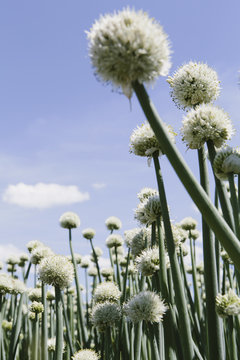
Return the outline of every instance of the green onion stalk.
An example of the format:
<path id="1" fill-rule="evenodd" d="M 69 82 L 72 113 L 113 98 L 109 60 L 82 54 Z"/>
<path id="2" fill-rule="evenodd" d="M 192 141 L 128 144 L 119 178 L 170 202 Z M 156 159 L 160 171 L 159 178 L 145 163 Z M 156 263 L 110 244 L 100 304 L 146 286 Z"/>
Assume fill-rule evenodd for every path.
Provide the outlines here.
<path id="1" fill-rule="evenodd" d="M 234 175 L 233 173 L 229 173 L 228 176 L 229 185 L 230 195 L 230 199 L 232 206 L 234 221 L 236 232 L 236 234 L 240 241 L 240 214 L 238 201 L 236 192 L 234 179 Z"/>
<path id="2" fill-rule="evenodd" d="M 11 335 L 10 343 L 9 354 L 8 360 L 15 360 L 15 357 L 19 341 L 19 337 L 21 329 L 22 323 L 22 308 L 25 296 L 25 293 L 22 293 L 20 296 L 15 319 L 12 330 Z"/>
<path id="3" fill-rule="evenodd" d="M 91 246 L 94 259 L 95 264 L 96 264 L 98 275 L 99 283 L 101 283 L 102 282 L 101 277 L 99 265 L 98 260 L 98 258 L 95 251 L 92 241 L 92 239 L 90 239 L 90 242 Z"/>
<path id="4" fill-rule="evenodd" d="M 121 282 L 120 271 L 119 265 L 118 258 L 117 246 L 114 246 L 115 256 L 116 260 L 116 264 L 117 280 L 120 291 L 122 290 L 122 286 Z"/>
<path id="5" fill-rule="evenodd" d="M 197 273 L 195 259 L 195 255 L 193 249 L 193 240 L 191 236 L 191 231 L 189 231 L 190 252 L 191 256 L 192 274 L 194 293 L 194 298 L 195 306 L 199 321 L 200 324 L 202 320 L 202 311 L 201 304 L 200 300 L 198 287 L 197 282 Z"/>
<path id="6" fill-rule="evenodd" d="M 71 332 L 69 323 L 67 313 L 65 306 L 64 299 L 64 297 L 61 291 L 60 296 L 61 294 L 61 299 L 63 312 L 64 318 L 66 329 L 66 335 L 68 346 L 70 350 L 70 355 L 73 356 L 74 352 L 74 350 L 73 345 Z"/>
<path id="7" fill-rule="evenodd" d="M 41 343 L 41 360 L 48 360 L 48 351 L 47 344 L 48 334 L 47 315 L 48 307 L 47 309 L 46 290 L 46 286 L 42 281 L 42 302 L 44 309 L 44 311 L 42 315 L 42 324 Z"/>
<path id="8" fill-rule="evenodd" d="M 219 212 L 212 203 L 209 197 L 197 181 L 173 142 L 167 133 L 167 131 L 147 93 L 143 85 L 136 81 L 132 85 L 137 97 L 146 116 L 160 144 L 162 149 L 168 158 L 179 178 L 194 202 L 202 214 L 209 227 L 214 231 L 219 241 L 226 250 L 237 268 L 240 270 L 240 245 L 237 238 L 227 223 L 222 217 Z"/>
<path id="9" fill-rule="evenodd" d="M 86 346 L 87 344 L 87 331 L 84 323 L 84 319 L 82 303 L 80 287 L 78 276 L 77 266 L 72 246 L 72 242 L 71 229 L 69 229 L 69 242 L 72 259 L 73 265 L 74 266 L 75 280 L 77 296 L 77 301 L 78 315 L 81 329 L 81 333 L 83 342 L 83 346 Z"/>
<path id="10" fill-rule="evenodd" d="M 62 360 L 63 352 L 63 310 L 61 298 L 61 289 L 57 286 L 55 286 L 55 296 L 56 316 L 56 340 L 55 355 L 54 360 Z"/>
<path id="11" fill-rule="evenodd" d="M 168 208 L 162 175 L 159 160 L 156 151 L 153 155 L 154 163 L 158 186 L 160 200 L 162 211 L 162 215 L 164 226 L 167 246 L 172 273 L 175 293 L 176 304 L 180 320 L 179 324 L 180 334 L 180 338 L 182 346 L 182 350 L 184 355 L 184 359 L 189 360 L 194 358 L 193 342 L 192 339 L 190 323 L 187 311 L 187 303 L 181 275 L 180 268 L 176 253 L 175 245 L 173 237 L 171 224 L 169 215 Z"/>
<path id="12" fill-rule="evenodd" d="M 38 360 L 38 347 L 39 329 L 39 324 L 38 313 L 35 313 L 35 318 L 33 319 L 32 334 L 32 339 L 31 356 L 31 360 Z"/>
<path id="13" fill-rule="evenodd" d="M 165 248 L 164 237 L 160 218 L 158 218 L 156 224 L 157 222 L 157 231 L 159 250 L 159 262 L 160 264 L 159 269 L 159 273 L 160 285 L 161 293 L 168 306 L 169 310 L 166 314 L 163 325 L 164 329 L 162 338 L 164 339 L 165 343 L 165 357 L 170 360 L 176 359 L 176 347 L 173 330 L 176 326 L 176 319 L 174 315 L 172 305 L 170 299 L 168 285 L 166 263 L 166 253 Z M 151 228 L 153 232 L 156 233 L 156 228 L 155 226 Z M 162 324 L 159 324 L 159 333 L 160 331 L 160 327 L 162 327 Z"/>
<path id="14" fill-rule="evenodd" d="M 203 248 L 204 262 L 204 275 L 206 294 L 206 321 L 208 330 L 207 333 L 216 340 L 213 343 L 208 336 L 209 341 L 207 341 L 208 349 L 209 359 L 217 359 L 221 360 L 225 359 L 223 347 L 223 332 L 222 323 L 216 312 L 215 307 L 215 299 L 217 295 L 218 291 L 218 282 L 216 262 L 215 253 L 215 246 L 214 242 L 213 233 L 204 219 L 202 219 Z M 200 174 L 200 181 L 203 188 L 209 196 L 210 195 L 208 173 L 206 160 L 206 156 L 204 148 L 198 149 L 198 154 Z"/>

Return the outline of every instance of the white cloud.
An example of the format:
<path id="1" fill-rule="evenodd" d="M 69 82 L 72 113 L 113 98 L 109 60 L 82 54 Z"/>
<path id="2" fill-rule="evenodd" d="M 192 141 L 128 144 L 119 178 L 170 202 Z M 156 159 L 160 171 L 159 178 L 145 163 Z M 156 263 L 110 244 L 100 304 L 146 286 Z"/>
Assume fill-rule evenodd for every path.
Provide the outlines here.
<path id="1" fill-rule="evenodd" d="M 86 192 L 81 192 L 78 187 L 73 185 L 69 186 L 65 186 L 57 184 L 52 184 L 38 183 L 34 185 L 28 185 L 23 183 L 19 183 L 15 185 L 9 185 L 5 190 L 2 196 L 3 201 L 11 204 L 15 204 L 23 207 L 30 208 L 48 208 L 53 206 L 62 205 L 67 205 L 84 201 L 89 200 L 89 194 Z"/>
<path id="2" fill-rule="evenodd" d="M 21 254 L 27 252 L 18 248 L 12 244 L 0 244 L 0 260 L 4 262 L 11 256 L 19 256 Z"/>
<path id="3" fill-rule="evenodd" d="M 105 183 L 95 183 L 91 185 L 93 186 L 92 187 L 95 189 L 101 189 L 107 186 L 106 185 Z"/>

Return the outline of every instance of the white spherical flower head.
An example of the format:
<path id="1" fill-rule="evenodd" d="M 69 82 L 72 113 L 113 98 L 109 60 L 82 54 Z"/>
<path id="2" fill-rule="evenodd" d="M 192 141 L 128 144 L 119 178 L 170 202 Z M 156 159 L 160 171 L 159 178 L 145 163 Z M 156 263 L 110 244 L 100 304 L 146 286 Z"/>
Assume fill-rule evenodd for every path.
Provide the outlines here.
<path id="1" fill-rule="evenodd" d="M 38 314 L 43 312 L 44 311 L 44 307 L 42 303 L 37 301 L 33 301 L 31 305 L 29 307 L 29 311 L 35 313 L 37 313 Z"/>
<path id="2" fill-rule="evenodd" d="M 102 268 L 101 271 L 101 275 L 107 279 L 107 278 L 112 277 L 114 273 L 114 269 L 111 267 L 105 267 L 107 268 Z"/>
<path id="3" fill-rule="evenodd" d="M 43 259 L 40 264 L 38 269 L 39 275 L 40 280 L 47 284 L 52 285 L 61 289 L 68 287 L 72 283 L 74 276 L 74 269 L 72 263 L 64 256 L 57 255 L 53 255 Z"/>
<path id="4" fill-rule="evenodd" d="M 13 279 L 13 277 L 11 281 L 12 283 L 12 289 L 11 293 L 16 295 L 21 294 L 27 291 L 26 285 L 20 280 L 18 279 Z"/>
<path id="5" fill-rule="evenodd" d="M 145 121 L 145 123 L 133 130 L 133 132 L 130 138 L 130 153 L 134 153 L 135 155 L 148 157 L 152 156 L 154 152 L 158 151 L 160 156 L 164 153 L 163 152 L 159 143 L 149 123 Z M 175 141 L 175 137 L 176 135 L 173 130 L 172 127 L 165 124 L 165 127 L 170 137 L 173 142 Z"/>
<path id="6" fill-rule="evenodd" d="M 41 288 L 31 288 L 33 289 L 28 289 L 28 296 L 31 301 L 41 301 L 42 297 L 42 292 Z"/>
<path id="7" fill-rule="evenodd" d="M 95 237 L 96 231 L 94 229 L 90 228 L 87 228 L 83 230 L 82 233 L 83 237 L 89 240 L 93 239 L 94 235 Z"/>
<path id="8" fill-rule="evenodd" d="M 98 354 L 93 350 L 89 349 L 84 349 L 77 352 L 73 355 L 71 359 L 74 360 L 98 360 L 99 358 Z"/>
<path id="9" fill-rule="evenodd" d="M 13 288 L 12 277 L 4 273 L 1 273 L 0 276 L 0 294 L 2 294 L 11 293 Z"/>
<path id="10" fill-rule="evenodd" d="M 113 14 L 107 14 L 94 23 L 91 29 L 87 34 L 89 42 L 89 54 L 94 68 L 97 74 L 103 82 L 111 82 L 114 87 L 121 88 L 125 95 L 130 98 L 132 93 L 132 83 L 137 80 L 141 83 L 145 82 L 147 83 L 152 82 L 158 77 L 167 75 L 171 65 L 170 60 L 170 51 L 168 38 L 159 23 L 142 11 L 135 11 L 127 8 Z"/>
<path id="11" fill-rule="evenodd" d="M 89 268 L 88 271 L 88 275 L 93 277 L 96 276 L 97 276 L 98 272 L 97 273 L 97 268 L 94 266 L 93 266 Z"/>
<path id="12" fill-rule="evenodd" d="M 221 180 L 227 180 L 228 178 L 228 172 L 225 172 L 226 168 L 227 167 L 222 165 L 225 163 L 226 164 L 225 162 L 234 152 L 233 148 L 232 148 L 228 146 L 221 148 L 216 154 L 216 155 L 214 159 L 213 166 L 214 172 L 217 178 L 218 178 Z"/>
<path id="13" fill-rule="evenodd" d="M 95 303 L 103 302 L 107 301 L 112 302 L 118 302 L 119 298 L 120 300 L 121 293 L 118 288 L 118 286 L 113 283 L 107 282 L 103 282 L 99 284 L 98 284 L 94 291 L 93 298 Z"/>
<path id="14" fill-rule="evenodd" d="M 127 247 L 131 248 L 131 245 L 133 237 L 139 232 L 139 228 L 132 228 L 134 229 L 126 230 L 124 233 L 124 240 Z"/>
<path id="15" fill-rule="evenodd" d="M 158 323 L 162 321 L 163 316 L 167 309 L 167 308 L 162 299 L 156 293 L 149 291 L 143 291 L 136 295 L 125 304 L 123 310 L 128 319 L 134 323 L 144 320 L 147 322 L 154 322 Z"/>
<path id="16" fill-rule="evenodd" d="M 80 265 L 82 268 L 88 268 L 90 264 L 90 261 L 88 257 L 84 256 L 85 257 L 82 257 Z"/>
<path id="17" fill-rule="evenodd" d="M 36 240 L 32 240 L 28 242 L 26 246 L 27 246 L 28 251 L 31 253 L 33 249 L 39 246 L 44 246 L 44 244 L 40 241 Z"/>
<path id="18" fill-rule="evenodd" d="M 144 276 L 152 276 L 158 269 L 159 271 L 159 248 L 155 246 L 153 248 L 142 251 L 142 252 L 135 260 L 136 266 L 139 272 Z"/>
<path id="19" fill-rule="evenodd" d="M 158 191 L 155 189 L 145 187 L 145 188 L 142 189 L 137 195 L 137 196 L 141 203 L 142 202 L 143 202 L 151 196 L 153 196 L 158 195 Z"/>
<path id="20" fill-rule="evenodd" d="M 19 263 L 20 259 L 18 256 L 14 255 L 10 256 L 6 261 L 6 264 L 13 265 L 15 265 Z"/>
<path id="21" fill-rule="evenodd" d="M 217 73 L 211 68 L 208 65 L 203 63 L 190 62 L 182 66 L 175 72 L 173 76 L 169 77 L 167 80 L 170 85 L 171 89 L 171 97 L 178 107 L 185 109 L 185 108 L 194 107 L 203 103 L 207 104 L 212 102 L 219 96 L 220 92 L 220 84 Z"/>
<path id="22" fill-rule="evenodd" d="M 121 220 L 118 218 L 114 216 L 110 216 L 112 217 L 107 218 L 105 222 L 105 224 L 108 230 L 113 231 L 113 230 L 117 230 L 121 229 L 122 225 Z"/>
<path id="23" fill-rule="evenodd" d="M 123 240 L 121 235 L 117 234 L 112 234 L 108 236 L 106 240 L 106 244 L 108 248 L 117 247 L 119 247 L 123 245 Z"/>
<path id="24" fill-rule="evenodd" d="M 234 131 L 231 120 L 226 112 L 219 108 L 209 104 L 203 104 L 188 112 L 186 116 L 184 117 L 181 130 L 183 136 L 183 140 L 187 145 L 191 149 L 199 149 L 203 144 L 209 140 L 212 140 L 214 144 L 217 148 L 221 147 L 228 140 L 229 140 L 234 133 Z"/>
<path id="25" fill-rule="evenodd" d="M 30 260 L 32 264 L 39 264 L 43 258 L 54 255 L 53 251 L 48 247 L 44 246 L 39 246 L 35 248 L 34 248 L 31 253 L 31 257 Z"/>
<path id="26" fill-rule="evenodd" d="M 130 246 L 133 257 L 137 257 L 146 247 L 150 245 L 151 241 L 151 230 L 148 228 L 140 228 L 133 237 Z"/>
<path id="27" fill-rule="evenodd" d="M 197 221 L 191 217 L 187 217 L 183 219 L 180 223 L 180 224 L 182 228 L 182 229 L 187 230 L 191 230 L 195 229 L 197 225 Z"/>
<path id="28" fill-rule="evenodd" d="M 78 215 L 76 213 L 72 212 L 66 212 L 60 217 L 59 222 L 61 227 L 64 228 L 69 229 L 76 228 L 80 226 L 80 219 Z"/>
<path id="29" fill-rule="evenodd" d="M 111 327 L 116 326 L 119 321 L 120 321 L 121 315 L 121 310 L 120 306 L 115 303 L 110 302 L 108 301 L 104 301 L 106 302 L 96 304 L 93 308 L 91 316 L 91 319 L 93 326 L 97 327 L 100 332 L 101 332 L 105 331 L 107 327 Z"/>
<path id="30" fill-rule="evenodd" d="M 228 293 L 224 295 L 218 294 L 216 298 L 216 310 L 219 316 L 223 317 L 230 316 L 239 315 L 240 313 L 240 299 L 232 289 L 229 289 Z"/>
<path id="31" fill-rule="evenodd" d="M 135 219 L 139 221 L 141 224 L 148 225 L 149 225 L 158 220 L 162 213 L 160 201 L 158 194 L 154 196 L 151 196 L 143 202 L 141 202 L 135 210 Z"/>
<path id="32" fill-rule="evenodd" d="M 188 237 L 188 232 L 182 228 L 183 227 L 179 224 L 172 224 L 172 229 L 173 237 L 175 245 L 176 246 L 180 246 Z M 189 218 L 189 222 L 190 221 L 195 219 Z M 191 224 L 193 224 L 192 222 Z M 166 239 L 165 240 L 166 242 Z"/>

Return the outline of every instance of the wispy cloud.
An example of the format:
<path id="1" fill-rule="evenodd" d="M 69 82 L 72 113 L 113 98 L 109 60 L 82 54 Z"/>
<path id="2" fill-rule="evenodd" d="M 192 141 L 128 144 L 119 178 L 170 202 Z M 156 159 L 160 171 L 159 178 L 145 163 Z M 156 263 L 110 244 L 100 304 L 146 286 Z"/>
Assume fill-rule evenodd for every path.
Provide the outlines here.
<path id="1" fill-rule="evenodd" d="M 30 185 L 23 183 L 19 183 L 15 185 L 9 185 L 5 190 L 2 196 L 3 201 L 11 204 L 15 204 L 23 207 L 30 208 L 37 208 L 41 209 L 61 205 L 66 205 L 85 201 L 89 199 L 89 194 L 86 192 L 81 192 L 78 187 L 73 185 L 69 186 L 65 186 L 57 184 L 38 183 L 34 185 Z"/>
<path id="2" fill-rule="evenodd" d="M 96 183 L 92 184 L 92 186 L 93 188 L 98 190 L 99 189 L 105 188 L 106 186 L 106 184 L 104 183 Z"/>

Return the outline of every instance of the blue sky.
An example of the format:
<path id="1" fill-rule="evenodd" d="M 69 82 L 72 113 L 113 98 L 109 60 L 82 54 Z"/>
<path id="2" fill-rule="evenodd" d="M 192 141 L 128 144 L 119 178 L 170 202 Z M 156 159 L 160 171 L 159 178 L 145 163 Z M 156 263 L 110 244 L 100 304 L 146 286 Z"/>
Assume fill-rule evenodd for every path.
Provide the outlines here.
<path id="1" fill-rule="evenodd" d="M 133 218 L 133 210 L 137 204 L 136 193 L 144 187 L 156 187 L 154 169 L 148 167 L 146 159 L 129 154 L 129 138 L 133 129 L 145 120 L 137 100 L 133 96 L 131 109 L 126 97 L 112 91 L 111 86 L 104 86 L 96 80 L 88 56 L 86 32 L 100 15 L 128 6 L 143 9 L 162 24 L 171 42 L 173 52 L 171 74 L 183 63 L 192 60 L 206 62 L 218 72 L 222 88 L 221 95 L 217 103 L 229 112 L 236 129 L 236 134 L 230 144 L 234 146 L 238 145 L 240 127 L 239 116 L 240 93 L 239 82 L 240 57 L 239 44 L 240 24 L 239 20 L 240 6 L 239 1 L 203 1 L 199 2 L 174 0 L 161 2 L 157 1 L 66 1 L 58 0 L 44 1 L 16 1 L 0 2 L 0 116 L 1 122 L 0 145 L 0 250 L 2 259 L 9 251 L 25 250 L 25 243 L 38 238 L 60 254 L 68 254 L 67 233 L 57 225 L 59 217 L 64 211 L 73 211 L 79 214 L 82 227 L 74 232 L 74 246 L 77 253 L 88 254 L 90 245 L 81 237 L 81 230 L 87 227 L 94 227 L 97 233 L 95 243 L 103 248 L 107 232 L 104 223 L 106 218 L 113 215 L 121 218 L 124 230 L 137 226 Z M 82 193 L 88 193 L 89 199 L 82 202 L 50 206 L 46 208 L 26 207 L 4 201 L 4 195 L 9 187 L 20 183 L 33 186 L 39 183 L 78 187 L 74 190 L 79 200 Z M 162 159 L 163 169 L 172 219 L 179 221 L 186 216 L 198 217 L 191 201 L 166 160 Z M 163 120 L 173 126 L 175 131 L 179 133 L 183 112 L 176 108 L 169 95 L 169 87 L 164 78 L 160 78 L 149 92 Z M 187 151 L 179 135 L 176 142 L 178 147 L 197 176 L 196 155 L 195 151 Z M 51 196 L 43 191 L 40 196 L 49 201 Z"/>

